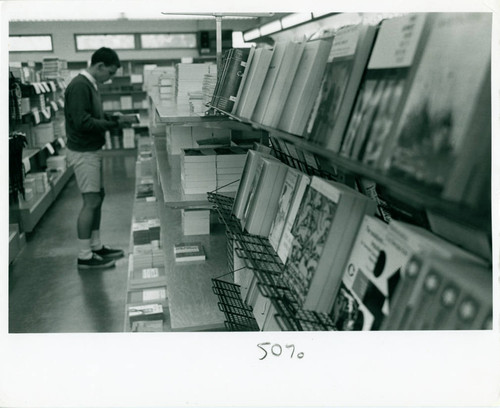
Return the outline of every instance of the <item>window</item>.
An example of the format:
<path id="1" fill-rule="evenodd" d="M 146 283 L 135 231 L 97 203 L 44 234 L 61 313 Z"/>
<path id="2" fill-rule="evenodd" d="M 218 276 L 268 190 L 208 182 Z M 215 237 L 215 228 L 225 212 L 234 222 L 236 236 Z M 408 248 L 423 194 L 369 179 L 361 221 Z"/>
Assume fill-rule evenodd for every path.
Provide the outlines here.
<path id="1" fill-rule="evenodd" d="M 102 47 L 108 47 L 114 49 L 135 49 L 135 36 L 132 34 L 93 34 L 91 35 L 75 34 L 76 46 L 76 50 L 81 51 L 96 50 Z"/>
<path id="2" fill-rule="evenodd" d="M 23 35 L 19 36 L 9 36 L 9 52 L 19 52 L 42 51 L 53 51 L 52 39 L 52 35 Z"/>
<path id="3" fill-rule="evenodd" d="M 140 34 L 141 46 L 144 49 L 153 49 L 176 48 L 196 48 L 197 44 L 196 33 L 177 33 L 175 34 Z"/>

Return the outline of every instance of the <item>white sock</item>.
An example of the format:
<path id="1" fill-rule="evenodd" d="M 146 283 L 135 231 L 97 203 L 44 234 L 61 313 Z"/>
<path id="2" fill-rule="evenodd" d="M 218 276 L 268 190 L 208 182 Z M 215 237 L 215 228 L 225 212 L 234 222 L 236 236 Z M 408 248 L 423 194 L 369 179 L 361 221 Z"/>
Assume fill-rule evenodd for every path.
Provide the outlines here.
<path id="1" fill-rule="evenodd" d="M 90 246 L 92 250 L 99 250 L 102 248 L 102 244 L 100 238 L 100 230 L 93 230 L 91 233 Z"/>
<path id="2" fill-rule="evenodd" d="M 79 253 L 78 258 L 83 260 L 84 259 L 90 259 L 92 256 L 92 251 L 90 243 L 92 241 L 89 239 L 79 239 Z"/>

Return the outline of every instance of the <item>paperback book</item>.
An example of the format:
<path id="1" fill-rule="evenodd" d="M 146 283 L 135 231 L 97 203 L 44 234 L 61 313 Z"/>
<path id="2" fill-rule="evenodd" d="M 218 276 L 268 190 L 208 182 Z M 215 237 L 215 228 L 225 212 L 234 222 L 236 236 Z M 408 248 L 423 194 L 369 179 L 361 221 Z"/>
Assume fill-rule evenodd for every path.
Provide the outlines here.
<path id="1" fill-rule="evenodd" d="M 383 21 L 380 28 L 362 81 L 341 143 L 340 152 L 343 156 L 362 161 L 372 166 L 379 160 L 384 143 L 400 111 L 404 98 L 411 83 L 414 71 L 425 44 L 428 29 L 424 28 L 429 24 L 428 14 L 416 13 Z"/>
<path id="2" fill-rule="evenodd" d="M 174 245 L 174 256 L 176 262 L 187 262 L 202 261 L 206 260 L 206 255 L 203 247 L 201 243 L 197 242 L 191 242 L 187 243 L 185 242 L 181 242 Z"/>
<path id="3" fill-rule="evenodd" d="M 442 13 L 434 16 L 428 40 L 419 64 L 399 122 L 396 127 L 393 139 L 389 139 L 382 160 L 384 169 L 388 169 L 392 175 L 401 176 L 441 192 L 447 198 L 459 202 L 470 190 L 479 186 L 479 191 L 486 192 L 489 188 L 491 140 L 491 36 L 492 22 L 490 13 Z M 471 204 L 479 200 L 472 199 Z"/>
<path id="4" fill-rule="evenodd" d="M 339 29 L 334 38 L 318 96 L 317 107 L 310 119 L 308 132 L 310 140 L 324 146 L 335 152 L 339 151 L 346 125 L 372 49 L 376 34 L 376 27 L 368 25 L 359 24 Z"/>
<path id="5" fill-rule="evenodd" d="M 365 214 L 374 214 L 376 209 L 375 203 L 371 200 L 345 185 L 314 176 L 303 198 L 293 225 L 291 232 L 293 240 L 289 255 L 285 265 L 284 278 L 288 285 L 293 291 L 299 303 L 304 309 L 324 313 L 328 313 L 332 309 L 334 299 L 339 287 L 346 261 L 360 225 Z"/>

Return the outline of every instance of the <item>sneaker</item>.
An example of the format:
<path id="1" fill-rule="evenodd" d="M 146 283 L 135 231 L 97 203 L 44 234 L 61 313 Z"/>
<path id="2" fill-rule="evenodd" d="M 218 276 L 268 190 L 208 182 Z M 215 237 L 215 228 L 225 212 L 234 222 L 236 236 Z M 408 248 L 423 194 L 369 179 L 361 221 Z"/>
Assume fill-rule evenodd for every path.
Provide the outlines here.
<path id="1" fill-rule="evenodd" d="M 103 245 L 101 249 L 99 250 L 93 250 L 93 253 L 105 259 L 118 259 L 124 257 L 124 251 L 120 249 L 116 249 L 110 248 L 104 245 Z"/>
<path id="2" fill-rule="evenodd" d="M 94 253 L 90 259 L 82 259 L 78 258 L 77 265 L 79 269 L 92 269 L 107 268 L 111 267 L 115 265 L 115 261 L 110 259 L 105 259 Z"/>

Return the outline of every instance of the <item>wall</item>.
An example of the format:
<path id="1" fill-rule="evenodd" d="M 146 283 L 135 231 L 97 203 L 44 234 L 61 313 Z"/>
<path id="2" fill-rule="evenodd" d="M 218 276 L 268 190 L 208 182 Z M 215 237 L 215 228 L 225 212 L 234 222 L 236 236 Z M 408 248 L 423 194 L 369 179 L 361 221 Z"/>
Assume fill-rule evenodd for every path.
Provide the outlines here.
<path id="1" fill-rule="evenodd" d="M 215 19 L 213 20 L 137 20 L 131 21 L 127 20 L 109 21 L 45 21 L 9 22 L 9 34 L 13 35 L 34 34 L 52 34 L 53 48 L 53 53 L 41 52 L 32 52 L 10 53 L 9 57 L 10 61 L 42 61 L 44 57 L 58 57 L 70 61 L 89 61 L 92 52 L 76 52 L 74 34 L 117 33 L 160 32 L 196 32 L 206 30 L 215 30 Z M 179 59 L 183 57 L 195 57 L 199 56 L 198 50 L 192 49 L 182 49 L 178 50 L 141 50 L 119 51 L 119 55 L 122 60 L 146 60 Z M 250 20 L 222 20 L 222 30 L 230 29 L 240 31 L 252 28 L 255 23 Z"/>

